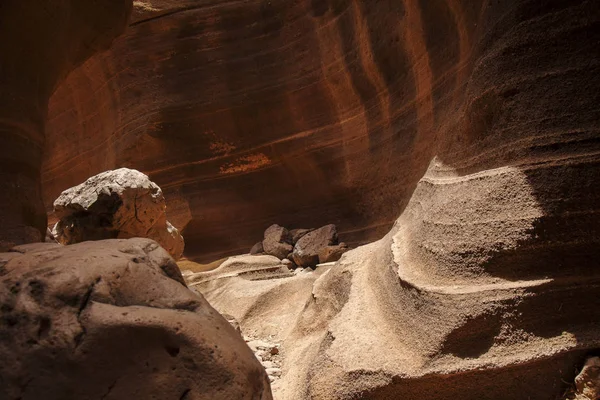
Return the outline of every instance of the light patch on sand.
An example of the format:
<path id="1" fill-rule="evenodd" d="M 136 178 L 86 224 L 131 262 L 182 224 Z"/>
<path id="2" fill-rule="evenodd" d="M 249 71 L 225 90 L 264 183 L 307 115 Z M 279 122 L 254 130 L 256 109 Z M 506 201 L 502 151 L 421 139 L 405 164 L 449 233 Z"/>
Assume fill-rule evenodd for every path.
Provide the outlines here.
<path id="1" fill-rule="evenodd" d="M 225 164 L 220 167 L 220 174 L 232 174 L 236 173 L 247 172 L 258 169 L 271 164 L 271 160 L 267 156 L 262 153 L 259 153 L 241 157 L 232 163 Z"/>

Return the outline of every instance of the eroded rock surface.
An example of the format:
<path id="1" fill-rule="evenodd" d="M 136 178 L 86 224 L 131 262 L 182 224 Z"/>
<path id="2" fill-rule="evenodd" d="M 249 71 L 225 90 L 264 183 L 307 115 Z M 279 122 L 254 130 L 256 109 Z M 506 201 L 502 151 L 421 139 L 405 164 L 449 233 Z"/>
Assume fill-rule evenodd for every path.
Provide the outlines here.
<path id="1" fill-rule="evenodd" d="M 318 255 L 319 263 L 326 263 L 338 261 L 346 251 L 350 249 L 344 244 L 339 244 L 337 245 L 332 245 L 324 247 L 319 250 Z"/>
<path id="2" fill-rule="evenodd" d="M 380 0 L 372 2 L 353 0 L 245 1 L 207 2 L 199 0 L 146 0 L 138 3 L 131 25 L 108 52 L 99 54 L 73 73 L 57 91 L 50 104 L 43 186 L 48 209 L 60 192 L 102 171 L 132 164 L 164 189 L 168 204 L 178 204 L 171 221 L 184 221 L 188 254 L 206 262 L 249 250 L 266 226 L 274 222 L 290 227 L 334 223 L 350 246 L 384 237 L 404 208 L 433 157 L 438 155 L 460 175 L 507 165 L 519 165 L 531 155 L 541 159 L 569 156 L 577 142 L 586 141 L 590 153 L 596 151 L 598 77 L 596 23 L 597 7 L 593 0 L 509 0 L 497 2 L 482 0 Z M 539 197 L 545 197 L 545 178 L 531 175 Z"/>
<path id="3" fill-rule="evenodd" d="M 332 99 L 345 82 L 368 99 L 364 114 L 346 111 L 340 121 L 356 121 L 366 114 L 371 153 L 389 150 L 388 156 L 371 163 L 383 178 L 388 167 L 406 186 L 386 182 L 383 187 L 410 194 L 394 203 L 399 217 L 389 233 L 377 242 L 348 251 L 335 265 L 281 279 L 254 282 L 235 278 L 201 283 L 198 287 L 217 309 L 235 315 L 244 330 L 258 337 L 274 336 L 283 353 L 282 376 L 274 397 L 287 400 L 320 399 L 437 399 L 489 399 L 544 400 L 562 397 L 589 353 L 600 347 L 599 269 L 600 251 L 600 138 L 597 94 L 600 89 L 600 62 L 595 43 L 599 38 L 600 13 L 594 1 L 421 1 L 397 1 L 324 3 L 317 18 L 333 18 L 315 34 L 343 38 L 335 51 L 342 51 L 347 80 L 328 86 Z M 382 115 L 389 115 L 393 126 L 390 142 L 377 135 Z M 361 136 L 355 132 L 357 140 L 341 140 L 348 146 L 359 146 Z M 359 152 L 357 148 L 353 160 L 341 164 L 350 172 Z M 364 163 L 364 177 L 372 170 Z M 403 48 L 391 54 L 383 49 Z M 369 203 L 377 210 L 378 200 Z"/>
<path id="4" fill-rule="evenodd" d="M 0 256 L 0 398 L 29 400 L 140 399 L 228 399 L 271 400 L 268 376 L 238 332 L 200 296 L 187 289 L 174 261 L 156 242 L 146 239 L 130 239 L 89 242 L 67 246 L 45 243 L 20 246 Z"/>
<path id="5" fill-rule="evenodd" d="M 320 261 L 320 254 L 322 253 L 325 259 L 329 253 L 324 249 L 338 244 L 338 239 L 336 226 L 331 224 L 311 231 L 302 236 L 295 244 L 292 255 L 294 263 L 299 266 L 304 268 L 309 267 L 315 267 Z M 334 261 L 332 256 L 331 261 Z"/>
<path id="6" fill-rule="evenodd" d="M 128 238 L 139 237 L 154 239 L 176 259 L 181 257 L 184 247 L 184 241 L 178 230 L 167 221 L 166 205 L 162 190 L 145 175 L 135 170 L 123 168 L 112 171 L 107 171 L 87 179 L 84 183 L 64 191 L 54 202 L 54 215 L 59 219 L 52 233 L 58 242 L 67 245 L 90 240 L 99 240 L 113 238 Z"/>
<path id="7" fill-rule="evenodd" d="M 590 357 L 585 363 L 581 371 L 575 379 L 576 392 L 578 396 L 578 399 L 588 399 L 595 400 L 600 399 L 600 357 Z"/>
<path id="8" fill-rule="evenodd" d="M 45 144 L 45 129 L 49 99 L 60 82 L 74 69 L 95 53 L 108 47 L 111 43 L 126 27 L 132 7 L 132 0 L 117 0 L 108 2 L 67 0 L 3 0 L 0 9 L 0 224 L 0 251 L 4 251 L 17 244 L 44 241 L 47 223 L 46 211 L 42 199 L 41 176 L 42 157 Z"/>

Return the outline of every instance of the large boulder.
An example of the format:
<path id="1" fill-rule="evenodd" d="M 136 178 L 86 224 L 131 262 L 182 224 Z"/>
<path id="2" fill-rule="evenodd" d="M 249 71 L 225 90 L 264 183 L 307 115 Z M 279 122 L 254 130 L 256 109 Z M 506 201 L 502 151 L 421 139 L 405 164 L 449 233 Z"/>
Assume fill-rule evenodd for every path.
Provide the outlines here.
<path id="1" fill-rule="evenodd" d="M 315 267 L 319 262 L 319 252 L 323 249 L 329 246 L 338 245 L 338 239 L 336 225 L 330 224 L 305 234 L 294 246 L 292 255 L 294 263 L 301 267 Z"/>
<path id="2" fill-rule="evenodd" d="M 287 229 L 274 223 L 264 232 L 263 247 L 265 253 L 276 257 L 283 260 L 293 250 L 292 241 L 292 237 Z"/>
<path id="3" fill-rule="evenodd" d="M 337 245 L 328 246 L 321 248 L 318 253 L 319 263 L 325 263 L 338 261 L 344 253 L 346 253 L 349 249 L 345 243 L 341 243 Z"/>
<path id="4" fill-rule="evenodd" d="M 315 229 L 305 229 L 299 228 L 301 229 L 294 229 L 290 230 L 290 234 L 292 237 L 292 244 L 296 244 L 300 239 L 308 233 L 314 230 Z"/>
<path id="5" fill-rule="evenodd" d="M 83 183 L 64 191 L 54 202 L 54 211 L 59 220 L 53 232 L 56 240 L 63 244 L 72 244 L 90 240 L 142 237 L 155 240 L 162 246 L 177 260 L 181 257 L 184 247 L 184 241 L 178 230 L 167 221 L 165 198 L 160 187 L 151 181 L 145 174 L 133 169 L 123 168 L 104 172 L 90 178 Z"/>
<path id="6" fill-rule="evenodd" d="M 265 371 L 236 330 L 201 297 L 187 288 L 174 261 L 156 242 L 146 239 L 137 239 L 88 242 L 65 247 L 57 244 L 43 243 L 20 246 L 10 253 L 0 253 L 0 399 L 46 400 L 123 399 L 271 399 L 269 382 Z"/>

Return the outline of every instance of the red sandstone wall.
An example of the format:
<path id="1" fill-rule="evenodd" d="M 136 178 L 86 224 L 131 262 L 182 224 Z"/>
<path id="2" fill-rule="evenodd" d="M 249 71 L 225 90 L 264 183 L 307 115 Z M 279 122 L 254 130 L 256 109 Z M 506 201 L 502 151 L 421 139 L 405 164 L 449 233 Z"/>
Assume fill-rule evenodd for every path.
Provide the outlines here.
<path id="1" fill-rule="evenodd" d="M 169 216 L 185 235 L 188 255 L 209 259 L 247 250 L 271 222 L 301 228 L 336 222 L 344 240 L 353 243 L 375 239 L 386 233 L 405 205 L 432 158 L 437 155 L 462 174 L 552 156 L 597 152 L 597 57 L 589 57 L 598 39 L 589 36 L 599 21 L 594 1 L 376 0 L 281 0 L 238 2 L 188 0 L 139 2 L 130 28 L 109 51 L 93 58 L 71 75 L 51 99 L 43 184 L 47 207 L 61 191 L 103 170 L 124 166 L 141 169 L 162 187 L 170 204 Z M 556 193 L 544 193 L 545 175 L 537 180 L 540 197 L 561 197 Z M 544 35 L 535 34 L 536 23 L 544 23 Z M 564 24 L 565 15 L 580 15 Z M 483 52 L 494 43 L 494 54 Z M 599 196 L 585 195 L 586 201 Z"/>

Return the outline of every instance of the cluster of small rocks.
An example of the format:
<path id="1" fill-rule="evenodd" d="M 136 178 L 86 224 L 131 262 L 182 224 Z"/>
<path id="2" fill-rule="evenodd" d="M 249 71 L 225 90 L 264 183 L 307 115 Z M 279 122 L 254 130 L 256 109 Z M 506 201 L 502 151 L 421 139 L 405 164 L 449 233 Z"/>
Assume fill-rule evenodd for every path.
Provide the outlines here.
<path id="1" fill-rule="evenodd" d="M 281 378 L 282 372 L 281 366 L 282 362 L 280 351 L 280 345 L 277 343 L 273 343 L 271 337 L 267 340 L 261 339 L 256 339 L 248 336 L 244 336 L 244 340 L 254 353 L 256 357 L 265 369 L 271 383 L 272 384 Z"/>
<path id="2" fill-rule="evenodd" d="M 272 336 L 265 339 L 256 338 L 251 336 L 242 334 L 241 326 L 240 325 L 236 318 L 228 314 L 222 314 L 225 319 L 232 325 L 237 332 L 241 335 L 248 346 L 253 352 L 255 356 L 265 369 L 266 372 L 272 385 L 282 377 L 282 360 L 280 348 L 281 347 L 279 343 L 275 343 Z"/>
<path id="3" fill-rule="evenodd" d="M 262 241 L 255 244 L 250 251 L 251 255 L 266 254 L 271 255 L 283 260 L 288 260 L 287 264 L 289 268 L 294 269 L 298 267 L 303 268 L 314 268 L 321 263 L 333 262 L 339 260 L 344 253 L 349 250 L 348 246 L 344 243 L 340 243 L 338 238 L 336 225 L 330 224 L 317 229 L 297 229 L 289 230 L 284 227 L 274 224 L 269 227 L 264 233 L 264 237 Z"/>

